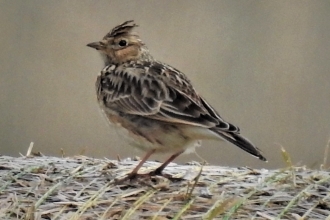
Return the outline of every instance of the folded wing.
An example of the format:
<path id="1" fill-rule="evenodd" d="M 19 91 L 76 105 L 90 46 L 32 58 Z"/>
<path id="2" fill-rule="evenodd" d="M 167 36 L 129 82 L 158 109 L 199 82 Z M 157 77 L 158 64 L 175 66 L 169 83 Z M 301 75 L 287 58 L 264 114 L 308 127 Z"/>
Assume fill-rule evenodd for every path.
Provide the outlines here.
<path id="1" fill-rule="evenodd" d="M 98 99 L 103 101 L 104 105 L 112 109 L 128 114 L 139 115 L 157 120 L 173 123 L 177 123 L 204 127 L 207 128 L 217 127 L 225 131 L 238 132 L 238 128 L 224 121 L 196 92 L 187 77 L 177 70 L 171 67 L 161 63 L 154 62 L 149 64 L 145 63 L 140 65 L 128 66 L 122 69 L 115 69 L 109 72 L 109 68 L 106 68 L 98 79 L 96 85 L 98 93 Z"/>

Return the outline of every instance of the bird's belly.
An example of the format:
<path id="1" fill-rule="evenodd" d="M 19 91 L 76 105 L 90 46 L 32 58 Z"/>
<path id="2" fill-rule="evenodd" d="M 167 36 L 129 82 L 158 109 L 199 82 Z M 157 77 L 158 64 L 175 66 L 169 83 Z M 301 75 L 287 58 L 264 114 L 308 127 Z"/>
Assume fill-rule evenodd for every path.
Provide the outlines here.
<path id="1" fill-rule="evenodd" d="M 181 151 L 185 151 L 200 145 L 200 141 L 196 135 L 191 133 L 189 126 L 178 124 L 173 124 L 151 119 L 141 116 L 132 115 L 124 114 L 120 114 L 114 111 L 109 111 L 109 109 L 104 109 L 104 112 L 107 118 L 111 123 L 116 125 L 120 128 L 121 132 L 126 133 L 129 138 L 127 138 L 128 142 L 134 147 L 144 151 L 156 150 L 156 153 L 175 153 Z"/>

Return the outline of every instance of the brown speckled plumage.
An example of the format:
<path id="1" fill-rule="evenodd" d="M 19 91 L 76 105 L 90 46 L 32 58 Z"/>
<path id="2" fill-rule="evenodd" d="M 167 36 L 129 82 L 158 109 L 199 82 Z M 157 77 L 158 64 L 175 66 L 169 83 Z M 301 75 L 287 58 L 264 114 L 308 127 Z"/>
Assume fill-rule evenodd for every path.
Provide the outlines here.
<path id="1" fill-rule="evenodd" d="M 111 30 L 101 41 L 88 44 L 89 46 L 98 50 L 102 55 L 106 65 L 96 80 L 97 100 L 109 121 L 126 129 L 135 139 L 135 146 L 148 152 L 146 156 L 132 173 L 134 176 L 144 161 L 154 152 L 170 152 L 174 154 L 171 160 L 191 147 L 195 146 L 203 139 L 223 139 L 228 141 L 262 160 L 267 160 L 261 154 L 260 150 L 244 137 L 239 134 L 239 128 L 223 120 L 220 116 L 195 90 L 190 81 L 183 73 L 167 64 L 155 60 L 137 33 L 132 32 L 137 25 L 132 21 L 128 21 Z M 170 161 L 169 159 L 155 172 L 160 173 Z"/>

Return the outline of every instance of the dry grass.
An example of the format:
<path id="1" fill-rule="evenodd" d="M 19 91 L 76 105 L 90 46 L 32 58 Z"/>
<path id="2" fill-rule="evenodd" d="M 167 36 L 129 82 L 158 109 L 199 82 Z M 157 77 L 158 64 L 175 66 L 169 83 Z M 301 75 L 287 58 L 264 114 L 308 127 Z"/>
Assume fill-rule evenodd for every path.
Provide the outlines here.
<path id="1" fill-rule="evenodd" d="M 330 219 L 330 176 L 328 171 L 320 170 L 312 170 L 302 167 L 291 167 L 280 170 L 254 170 L 247 168 L 235 168 L 212 166 L 186 165 L 178 165 L 172 164 L 166 169 L 166 173 L 173 175 L 171 179 L 160 177 L 142 177 L 132 182 L 128 181 L 118 184 L 114 184 L 114 177 L 119 177 L 128 172 L 136 165 L 137 161 L 126 160 L 116 161 L 105 159 L 94 159 L 82 156 L 72 158 L 38 157 L 23 156 L 16 158 L 5 156 L 0 156 L 0 219 L 24 219 L 28 220 L 37 219 L 127 219 L 150 219 L 154 220 L 177 219 L 302 219 Z M 148 161 L 144 167 L 151 169 L 160 164 Z M 147 172 L 146 168 L 142 171 Z"/>

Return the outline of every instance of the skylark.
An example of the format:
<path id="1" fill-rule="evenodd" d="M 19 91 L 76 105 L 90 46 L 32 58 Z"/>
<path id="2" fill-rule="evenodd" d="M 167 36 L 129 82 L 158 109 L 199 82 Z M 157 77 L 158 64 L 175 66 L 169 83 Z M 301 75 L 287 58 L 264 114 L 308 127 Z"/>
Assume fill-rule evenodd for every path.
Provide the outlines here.
<path id="1" fill-rule="evenodd" d="M 148 152 L 130 174 L 131 177 L 135 176 L 142 165 L 155 152 L 169 152 L 173 155 L 152 173 L 160 174 L 166 166 L 178 156 L 190 148 L 195 147 L 200 140 L 206 139 L 225 140 L 237 146 L 261 160 L 266 161 L 260 150 L 247 139 L 241 135 L 238 127 L 226 122 L 208 102 L 196 92 L 189 79 L 180 71 L 153 58 L 148 49 L 137 33 L 132 31 L 137 25 L 131 20 L 118 25 L 105 35 L 101 41 L 94 42 L 86 45 L 99 51 L 106 65 L 97 77 L 96 86 L 97 98 L 101 108 L 109 121 L 126 129 L 135 141 L 134 146 Z"/>

